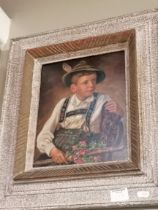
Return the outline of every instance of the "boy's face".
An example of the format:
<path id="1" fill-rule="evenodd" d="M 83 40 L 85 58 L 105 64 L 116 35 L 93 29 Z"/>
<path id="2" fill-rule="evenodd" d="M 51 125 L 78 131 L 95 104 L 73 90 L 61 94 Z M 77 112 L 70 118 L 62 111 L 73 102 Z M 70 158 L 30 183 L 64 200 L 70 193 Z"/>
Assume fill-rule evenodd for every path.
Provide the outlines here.
<path id="1" fill-rule="evenodd" d="M 97 77 L 96 73 L 91 73 L 93 74 L 84 75 L 80 77 L 79 76 L 73 84 L 71 84 L 70 88 L 73 94 L 74 92 L 80 100 L 83 100 L 90 96 L 92 96 L 92 95 L 96 88 L 96 81 Z"/>

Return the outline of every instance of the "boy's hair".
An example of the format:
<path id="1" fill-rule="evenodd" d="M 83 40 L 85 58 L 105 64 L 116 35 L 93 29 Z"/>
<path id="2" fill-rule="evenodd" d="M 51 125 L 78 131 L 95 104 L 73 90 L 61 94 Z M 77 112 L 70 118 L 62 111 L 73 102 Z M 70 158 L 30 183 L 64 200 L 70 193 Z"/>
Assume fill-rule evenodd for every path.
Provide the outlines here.
<path id="1" fill-rule="evenodd" d="M 82 76 L 94 74 L 97 76 L 97 73 L 93 71 L 83 71 L 76 73 L 73 75 L 72 74 L 71 80 L 71 84 L 75 84 L 78 78 L 82 77 Z"/>

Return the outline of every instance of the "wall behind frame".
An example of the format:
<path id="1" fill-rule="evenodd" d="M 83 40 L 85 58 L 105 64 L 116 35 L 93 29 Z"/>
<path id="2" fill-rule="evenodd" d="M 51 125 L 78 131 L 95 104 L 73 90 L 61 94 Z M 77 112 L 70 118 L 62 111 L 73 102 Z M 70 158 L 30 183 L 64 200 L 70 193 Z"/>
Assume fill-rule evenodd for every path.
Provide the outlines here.
<path id="1" fill-rule="evenodd" d="M 83 24 L 89 22 L 95 21 L 118 16 L 144 10 L 158 8 L 158 0 L 145 0 L 141 1 L 135 0 L 78 0 L 29 0 L 0 0 L 0 5 L 12 20 L 11 30 L 10 35 L 8 42 L 5 47 L 1 50 L 0 55 L 0 113 L 3 99 L 4 84 L 5 82 L 6 70 L 10 41 L 12 38 L 16 38 L 24 36 L 29 36 L 35 34 L 73 26 Z M 153 208 L 146 208 L 146 210 L 158 209 L 158 207 Z M 138 210 L 135 208 L 128 208 L 128 210 Z"/>

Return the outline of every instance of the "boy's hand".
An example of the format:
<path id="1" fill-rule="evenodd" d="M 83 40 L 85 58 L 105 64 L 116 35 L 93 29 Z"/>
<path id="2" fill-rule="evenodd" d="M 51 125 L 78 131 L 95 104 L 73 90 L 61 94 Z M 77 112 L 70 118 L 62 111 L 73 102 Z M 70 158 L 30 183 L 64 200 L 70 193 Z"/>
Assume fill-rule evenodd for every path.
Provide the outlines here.
<path id="1" fill-rule="evenodd" d="M 52 159 L 53 162 L 59 164 L 67 163 L 67 161 L 62 151 L 58 149 L 55 147 L 53 147 L 50 153 L 50 155 Z"/>
<path id="2" fill-rule="evenodd" d="M 109 111 L 110 112 L 116 113 L 122 116 L 123 114 L 123 110 L 121 108 L 115 101 L 111 100 L 109 101 L 105 104 L 105 109 Z"/>

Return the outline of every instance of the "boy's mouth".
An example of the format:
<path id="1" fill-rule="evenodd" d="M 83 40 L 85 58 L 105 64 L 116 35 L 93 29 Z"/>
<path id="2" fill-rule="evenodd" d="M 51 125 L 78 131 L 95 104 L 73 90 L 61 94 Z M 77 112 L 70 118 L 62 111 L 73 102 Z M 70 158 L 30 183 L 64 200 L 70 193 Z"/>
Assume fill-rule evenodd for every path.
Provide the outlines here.
<path id="1" fill-rule="evenodd" d="M 87 91 L 89 92 L 94 92 L 94 89 L 90 89 L 90 90 Z"/>

